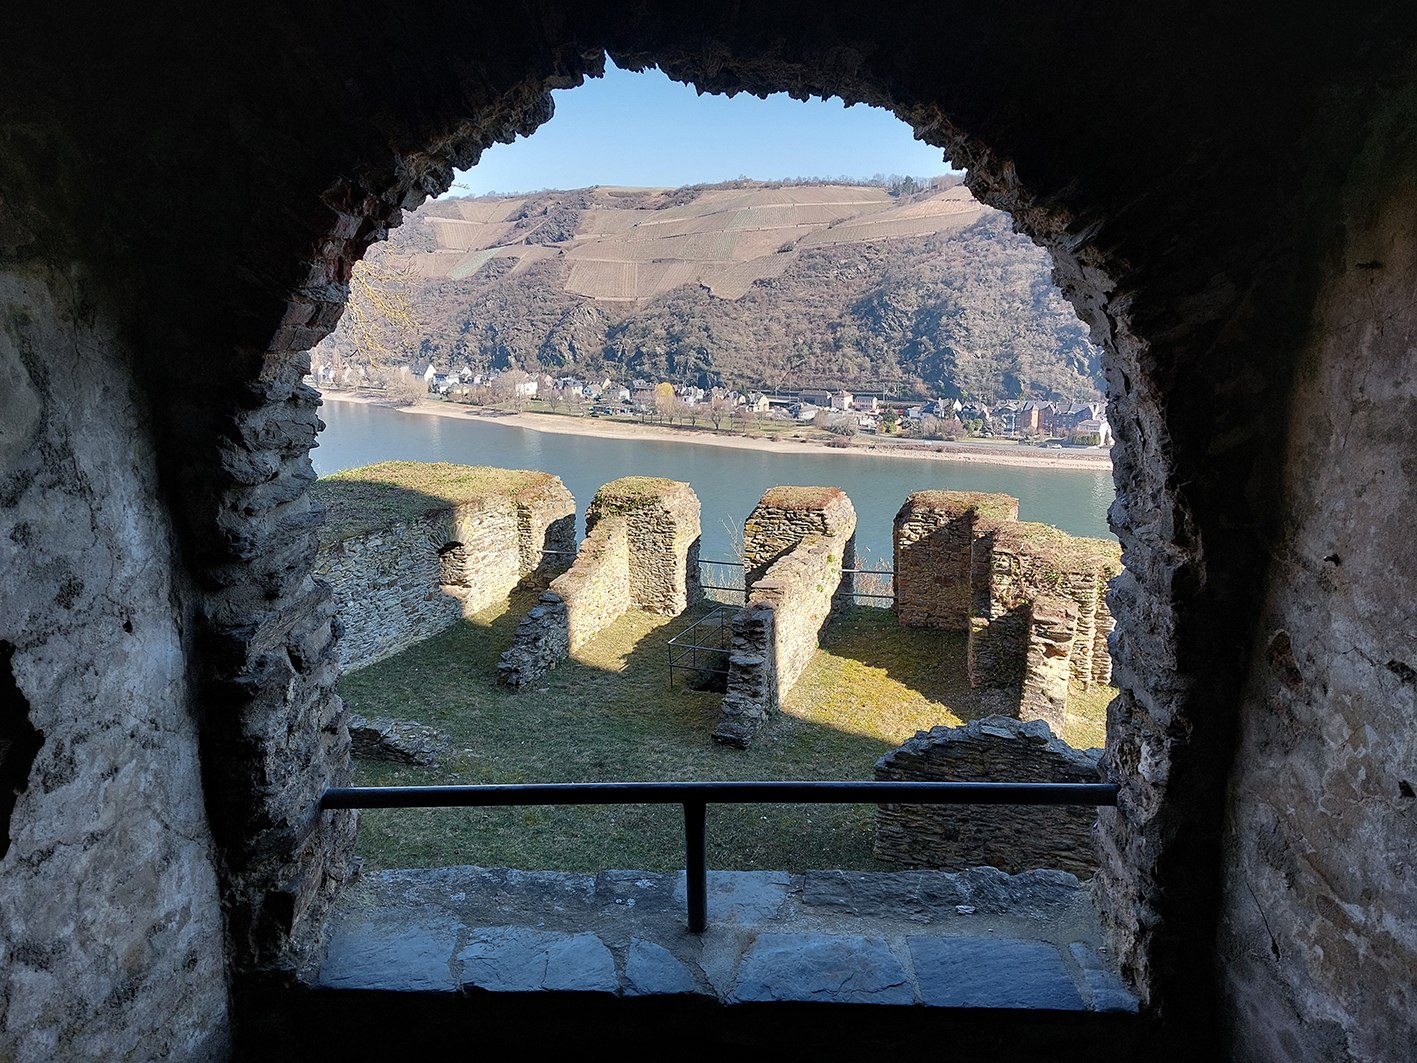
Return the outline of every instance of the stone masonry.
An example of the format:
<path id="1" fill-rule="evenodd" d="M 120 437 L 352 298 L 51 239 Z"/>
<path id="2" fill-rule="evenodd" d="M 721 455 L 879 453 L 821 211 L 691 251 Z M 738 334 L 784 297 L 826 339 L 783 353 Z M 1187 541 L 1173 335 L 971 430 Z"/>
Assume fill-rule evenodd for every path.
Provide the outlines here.
<path id="1" fill-rule="evenodd" d="M 873 852 L 877 860 L 954 871 L 986 864 L 1013 873 L 1040 868 L 1055 868 L 1089 878 L 1099 866 L 1092 829 L 1098 813 L 1091 807 L 985 806 L 934 806 L 891 803 L 878 806 Z M 877 761 L 875 776 L 878 780 L 988 782 L 1099 782 L 1101 750 L 1075 750 L 1054 736 L 1046 723 L 991 715 L 954 728 L 940 726 L 920 733 Z"/>
<path id="2" fill-rule="evenodd" d="M 818 647 L 819 634 L 834 610 L 849 598 L 849 585 L 844 590 L 842 569 L 852 565 L 856 516 L 851 500 L 839 489 L 828 487 L 775 487 L 766 492 L 745 524 L 744 555 L 748 593 L 747 607 L 734 620 L 734 649 L 729 662 L 728 690 L 714 739 L 743 749 L 791 688 Z"/>
<path id="3" fill-rule="evenodd" d="M 1108 579 L 1120 569 L 1119 547 L 1106 541 L 1076 538 L 1046 525 L 1010 521 L 996 524 L 975 541 L 973 549 L 973 599 L 968 648 L 969 679 L 973 687 L 998 691 L 1002 710 L 1017 704 L 1023 717 L 1047 719 L 1060 727 L 1069 676 L 1087 684 L 1093 680 L 1096 618 L 1106 607 L 1100 595 Z M 1074 608 L 1065 611 L 1055 602 L 1035 611 L 1034 602 L 1042 596 L 1069 601 Z M 1030 667 L 1049 668 L 1051 675 L 1029 676 Z M 1061 659 L 1065 668 L 1050 667 Z"/>
<path id="4" fill-rule="evenodd" d="M 902 625 L 934 627 L 961 632 L 968 631 L 971 605 L 971 551 L 973 542 L 993 522 L 1018 519 L 1018 500 L 1008 495 L 968 492 L 922 491 L 911 494 L 894 519 L 894 588 L 897 614 Z"/>
<path id="5" fill-rule="evenodd" d="M 328 517 L 317 564 L 316 575 L 332 584 L 343 634 L 339 645 L 340 663 L 347 671 L 381 660 L 505 598 L 521 582 L 540 578 L 565 565 L 564 556 L 574 548 L 575 501 L 558 478 L 545 473 L 443 464 L 387 463 L 342 473 L 319 481 L 314 490 L 326 507 Z"/>
<path id="6" fill-rule="evenodd" d="M 1086 687 L 1112 677 L 1106 639 L 1114 624 L 1104 598 L 1109 580 L 1121 570 L 1119 547 L 1113 542 L 1072 537 L 1050 526 L 1017 521 L 1018 501 L 1008 495 L 924 490 L 911 495 L 896 516 L 894 532 L 895 582 L 898 615 L 902 624 L 969 632 L 968 668 L 971 685 L 982 689 L 997 711 L 1062 727 L 1070 680 Z"/>
<path id="7" fill-rule="evenodd" d="M 662 615 L 676 615 L 703 597 L 698 575 L 700 503 L 688 484 L 659 478 L 625 477 L 602 486 L 587 509 L 587 534 L 570 569 L 555 579 L 536 605 L 519 624 L 512 647 L 502 653 L 497 669 L 503 682 L 518 688 L 547 672 L 631 608 Z"/>

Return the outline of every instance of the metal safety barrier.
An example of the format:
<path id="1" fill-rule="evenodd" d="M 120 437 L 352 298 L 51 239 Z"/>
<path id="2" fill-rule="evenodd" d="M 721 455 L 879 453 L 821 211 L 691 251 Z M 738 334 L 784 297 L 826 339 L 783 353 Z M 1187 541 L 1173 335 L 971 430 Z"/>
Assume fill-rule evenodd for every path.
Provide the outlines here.
<path id="1" fill-rule="evenodd" d="M 323 793 L 321 809 L 463 807 L 501 807 L 534 805 L 681 804 L 684 816 L 686 863 L 687 921 L 690 932 L 701 933 L 707 928 L 707 805 L 712 804 L 772 803 L 875 804 L 886 802 L 945 805 L 1035 805 L 1116 806 L 1118 787 L 1111 783 L 1063 783 L 869 781 L 708 781 L 700 782 L 633 782 L 330 788 Z"/>

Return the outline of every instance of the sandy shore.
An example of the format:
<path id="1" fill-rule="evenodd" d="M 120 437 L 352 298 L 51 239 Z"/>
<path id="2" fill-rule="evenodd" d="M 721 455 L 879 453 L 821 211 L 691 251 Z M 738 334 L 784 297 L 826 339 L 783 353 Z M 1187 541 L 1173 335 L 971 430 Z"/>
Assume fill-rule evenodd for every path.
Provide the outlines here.
<path id="1" fill-rule="evenodd" d="M 831 448 L 824 443 L 743 436 L 701 428 L 611 422 L 596 418 L 537 413 L 506 413 L 426 398 L 413 406 L 389 407 L 405 414 L 486 421 L 546 433 L 624 439 L 646 439 L 779 453 L 793 453 L 920 458 L 960 463 L 1102 471 L 1111 469 L 1110 452 L 1098 449 L 1049 451 L 1031 447 L 965 443 L 935 443 L 917 446 L 891 444 L 860 436 L 849 448 Z M 378 393 L 322 392 L 325 401 L 388 405 Z"/>

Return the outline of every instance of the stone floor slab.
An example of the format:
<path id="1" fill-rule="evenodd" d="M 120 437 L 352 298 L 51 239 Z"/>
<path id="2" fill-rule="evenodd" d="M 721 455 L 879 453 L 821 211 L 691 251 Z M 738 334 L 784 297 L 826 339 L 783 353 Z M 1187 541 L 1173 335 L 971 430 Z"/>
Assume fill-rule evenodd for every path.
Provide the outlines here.
<path id="1" fill-rule="evenodd" d="M 1092 1010 L 1100 1012 L 1115 1012 L 1138 1013 L 1139 1001 L 1126 987 L 1095 949 L 1083 942 L 1074 942 L 1069 947 L 1070 953 L 1082 972 L 1086 986 L 1090 993 Z"/>
<path id="2" fill-rule="evenodd" d="M 1058 1010 L 1084 1010 L 1085 1005 L 1056 947 L 1046 942 L 1009 939 L 928 937 L 914 936 L 907 941 L 923 1003 L 933 1006 L 976 1008 L 1017 1008 Z"/>
<path id="3" fill-rule="evenodd" d="M 786 871 L 761 872 L 711 871 L 707 877 L 707 900 L 708 916 L 711 923 L 754 925 L 765 923 L 777 917 L 784 907 L 793 877 Z M 687 900 L 687 888 L 684 872 L 679 872 L 674 893 L 675 904 L 683 911 Z"/>
<path id="4" fill-rule="evenodd" d="M 691 971 L 667 949 L 657 943 L 636 937 L 632 939 L 626 953 L 624 993 L 633 996 L 684 994 L 699 992 L 699 987 Z"/>
<path id="5" fill-rule="evenodd" d="M 906 971 L 882 939 L 851 935 L 760 934 L 743 958 L 730 1002 L 771 1001 L 807 1001 L 856 1004 L 907 1005 L 915 1003 L 915 991 Z"/>
<path id="6" fill-rule="evenodd" d="M 619 988 L 612 953 L 596 935 L 588 933 L 569 934 L 518 927 L 504 926 L 474 929 L 468 932 L 466 944 L 456 955 L 462 966 L 461 985 L 496 992 L 587 991 L 613 993 Z"/>
<path id="7" fill-rule="evenodd" d="M 451 991 L 457 987 L 449 966 L 460 927 L 454 923 L 419 926 L 389 925 L 380 921 L 343 926 L 332 938 L 314 983 L 323 988 L 350 988 L 399 992 Z"/>

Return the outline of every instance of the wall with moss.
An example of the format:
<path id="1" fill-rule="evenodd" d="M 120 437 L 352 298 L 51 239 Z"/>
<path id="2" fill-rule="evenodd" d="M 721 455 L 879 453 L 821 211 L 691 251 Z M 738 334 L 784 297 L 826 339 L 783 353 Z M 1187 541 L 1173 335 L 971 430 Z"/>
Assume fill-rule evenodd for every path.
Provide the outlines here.
<path id="1" fill-rule="evenodd" d="M 365 666 L 400 651 L 505 598 L 520 583 L 563 569 L 574 544 L 575 502 L 558 478 L 545 473 L 433 463 L 396 462 L 348 470 L 317 482 L 312 491 L 327 509 L 315 574 L 333 587 L 340 628 L 339 661 L 346 670 Z"/>

